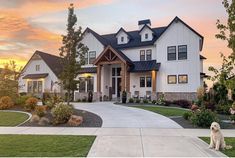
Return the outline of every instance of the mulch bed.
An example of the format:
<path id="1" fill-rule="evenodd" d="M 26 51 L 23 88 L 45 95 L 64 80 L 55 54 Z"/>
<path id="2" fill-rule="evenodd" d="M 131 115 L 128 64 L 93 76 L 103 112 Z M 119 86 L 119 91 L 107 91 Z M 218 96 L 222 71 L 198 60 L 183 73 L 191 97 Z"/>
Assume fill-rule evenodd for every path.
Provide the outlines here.
<path id="1" fill-rule="evenodd" d="M 75 126 L 78 127 L 101 127 L 102 125 L 102 119 L 97 115 L 93 113 L 87 111 L 74 109 L 74 113 L 73 114 L 78 116 L 82 116 L 83 118 L 83 123 L 79 126 Z M 51 124 L 44 125 L 40 125 L 37 123 L 31 122 L 29 121 L 20 126 L 40 127 L 74 127 L 67 124 L 68 123 L 62 124 L 54 125 L 50 123 Z M 52 120 L 52 115 L 49 113 L 48 113 L 44 116 L 47 118 L 49 118 L 49 120 Z"/>
<path id="2" fill-rule="evenodd" d="M 75 126 L 78 127 L 101 127 L 102 125 L 102 118 L 97 115 L 93 113 L 86 111 L 82 110 L 74 109 L 74 113 L 73 114 L 78 116 L 82 116 L 83 118 L 83 123 L 79 126 Z M 62 124 L 54 125 L 50 123 L 51 124 L 43 125 L 39 125 L 38 123 L 34 123 L 29 121 L 21 125 L 22 126 L 39 127 L 74 127 L 67 124 L 68 123 Z M 10 109 L 11 110 L 22 111 L 26 111 L 24 109 L 18 106 L 16 106 Z M 52 116 L 48 111 L 45 116 L 47 118 L 50 120 L 52 120 Z"/>
<path id="3" fill-rule="evenodd" d="M 178 117 L 176 118 L 171 118 L 172 120 L 176 122 L 184 128 L 197 129 L 202 129 L 202 127 L 198 127 L 193 125 L 187 120 L 186 120 L 182 117 Z M 222 129 L 235 129 L 235 125 L 230 123 L 228 123 L 220 122 L 220 125 Z M 204 128 L 207 129 L 209 128 Z"/>

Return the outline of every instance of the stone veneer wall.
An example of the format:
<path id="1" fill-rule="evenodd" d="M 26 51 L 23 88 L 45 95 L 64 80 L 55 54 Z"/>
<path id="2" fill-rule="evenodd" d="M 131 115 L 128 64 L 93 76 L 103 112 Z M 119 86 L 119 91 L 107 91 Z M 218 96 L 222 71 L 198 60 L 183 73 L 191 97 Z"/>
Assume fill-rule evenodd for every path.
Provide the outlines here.
<path id="1" fill-rule="evenodd" d="M 172 101 L 177 100 L 188 100 L 190 101 L 195 100 L 197 99 L 197 95 L 196 92 L 167 92 L 163 93 L 159 92 L 157 94 L 158 99 L 162 93 L 163 94 L 164 94 L 165 101 L 166 100 Z"/>
<path id="2" fill-rule="evenodd" d="M 75 92 L 74 101 L 77 101 L 79 98 L 81 100 L 85 98 L 88 99 L 88 93 L 84 92 L 79 93 L 81 92 Z M 99 96 L 96 91 L 95 93 L 94 91 L 93 96 L 93 101 L 98 101 L 98 96 Z"/>

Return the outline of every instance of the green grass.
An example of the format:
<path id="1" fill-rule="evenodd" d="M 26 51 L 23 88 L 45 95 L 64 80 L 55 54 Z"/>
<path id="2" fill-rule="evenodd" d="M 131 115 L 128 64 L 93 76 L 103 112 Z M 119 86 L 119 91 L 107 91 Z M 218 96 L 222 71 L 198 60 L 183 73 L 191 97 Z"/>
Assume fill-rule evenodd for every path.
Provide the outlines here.
<path id="1" fill-rule="evenodd" d="M 0 111 L 0 126 L 16 126 L 28 119 L 29 116 L 27 114 L 16 112 L 10 112 Z"/>
<path id="2" fill-rule="evenodd" d="M 226 145 L 231 145 L 232 147 L 232 149 L 226 149 L 222 151 L 220 152 L 222 152 L 229 157 L 235 157 L 235 138 L 233 137 L 226 137 L 225 139 Z M 210 138 L 208 137 L 200 137 L 200 139 L 201 139 L 207 143 L 209 144 L 210 142 Z"/>
<path id="3" fill-rule="evenodd" d="M 152 107 L 148 106 L 135 106 L 136 108 L 140 108 L 146 110 L 154 112 L 168 117 L 171 116 L 183 116 L 184 113 L 188 111 L 184 109 L 183 109 L 168 107 L 164 107 L 156 106 Z"/>
<path id="4" fill-rule="evenodd" d="M 52 135 L 53 136 L 45 135 L 0 135 L 0 157 L 83 157 L 87 156 L 88 153 L 92 144 L 95 139 L 95 136 L 61 136 L 63 135 L 58 136 Z"/>

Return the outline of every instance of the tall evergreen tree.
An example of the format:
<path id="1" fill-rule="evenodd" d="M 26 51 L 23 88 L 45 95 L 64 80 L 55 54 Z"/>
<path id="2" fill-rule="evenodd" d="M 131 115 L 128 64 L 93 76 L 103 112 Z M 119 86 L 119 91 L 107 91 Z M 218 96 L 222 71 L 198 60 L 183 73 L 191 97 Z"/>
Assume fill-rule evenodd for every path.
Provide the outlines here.
<path id="1" fill-rule="evenodd" d="M 77 91 L 77 87 L 78 81 L 74 79 L 76 78 L 81 67 L 84 63 L 84 56 L 88 49 L 85 45 L 81 43 L 82 39 L 82 29 L 79 25 L 78 29 L 75 28 L 77 20 L 77 18 L 75 14 L 74 13 L 74 9 L 73 4 L 70 4 L 70 6 L 68 9 L 67 31 L 67 35 L 62 35 L 62 47 L 58 50 L 60 50 L 60 55 L 62 58 L 63 70 L 60 76 L 60 80 L 62 81 L 63 88 L 66 90 L 67 94 L 67 104 L 69 104 L 71 99 L 71 96 L 76 89 Z"/>

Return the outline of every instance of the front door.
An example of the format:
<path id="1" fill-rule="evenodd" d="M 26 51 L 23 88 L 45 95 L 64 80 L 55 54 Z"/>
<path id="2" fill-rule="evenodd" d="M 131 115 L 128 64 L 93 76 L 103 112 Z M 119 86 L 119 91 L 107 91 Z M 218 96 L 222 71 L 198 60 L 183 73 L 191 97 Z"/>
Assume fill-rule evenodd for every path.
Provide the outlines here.
<path id="1" fill-rule="evenodd" d="M 120 97 L 121 85 L 121 73 L 120 75 L 121 71 L 121 68 L 119 67 L 115 68 L 112 68 L 112 94 L 113 98 L 115 98 Z"/>

